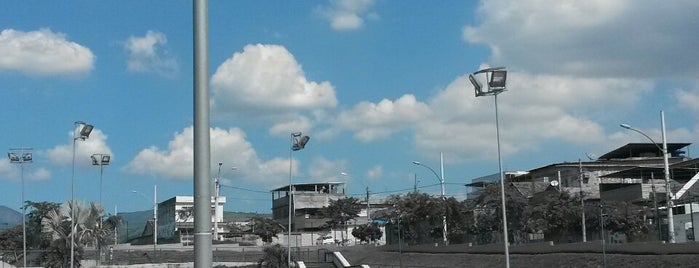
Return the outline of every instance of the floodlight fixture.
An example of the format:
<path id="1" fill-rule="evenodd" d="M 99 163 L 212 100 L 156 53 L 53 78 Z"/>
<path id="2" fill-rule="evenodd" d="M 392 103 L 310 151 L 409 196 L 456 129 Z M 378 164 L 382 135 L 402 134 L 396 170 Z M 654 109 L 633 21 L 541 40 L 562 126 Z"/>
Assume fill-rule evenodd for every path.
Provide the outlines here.
<path id="1" fill-rule="evenodd" d="M 488 68 L 480 70 L 469 75 L 469 80 L 474 87 L 476 97 L 483 96 L 492 95 L 496 95 L 506 90 L 506 86 L 507 72 L 504 67 L 497 67 L 493 68 Z M 475 75 L 482 74 L 480 73 L 485 73 L 488 81 L 486 90 L 484 90 L 482 85 L 476 80 Z"/>
<path id="2" fill-rule="evenodd" d="M 300 135 L 298 136 L 294 136 L 294 140 L 293 142 L 292 149 L 293 151 L 297 151 L 305 148 L 305 146 L 310 139 L 310 137 L 309 136 L 305 136 L 299 137 Z"/>
<path id="3" fill-rule="evenodd" d="M 8 154 L 8 158 L 9 158 L 11 163 L 19 163 L 20 161 L 20 157 L 16 154 L 11 152 L 9 153 Z"/>
<path id="4" fill-rule="evenodd" d="M 504 67 L 497 67 L 493 68 L 488 68 L 477 71 L 469 75 L 469 79 L 474 87 L 476 97 L 487 96 L 494 96 L 495 117 L 498 163 L 500 178 L 502 217 L 502 227 L 506 268 L 510 268 L 508 231 L 507 226 L 506 202 L 505 187 L 505 178 L 503 170 L 500 141 L 500 135 L 498 113 L 498 95 L 506 90 L 506 84 L 507 72 Z M 476 80 L 474 76 L 485 72 L 487 84 L 487 88 L 485 91 L 479 82 Z"/>
<path id="5" fill-rule="evenodd" d="M 81 121 L 76 121 L 74 125 L 79 126 L 79 136 L 73 138 L 75 139 L 86 140 L 94 129 L 94 126 Z"/>
<path id="6" fill-rule="evenodd" d="M 23 244 L 22 257 L 24 261 L 23 263 L 23 267 L 27 267 L 27 254 L 26 223 L 26 219 L 25 192 L 24 169 L 24 163 L 32 163 L 32 153 L 27 151 L 34 150 L 31 148 L 21 147 L 23 148 L 10 148 L 10 152 L 8 152 L 8 157 L 11 163 L 20 165 L 21 188 L 22 228 L 22 238 Z"/>
<path id="7" fill-rule="evenodd" d="M 108 165 L 110 164 L 111 156 L 108 154 L 95 154 L 91 155 L 92 164 L 95 165 Z"/>

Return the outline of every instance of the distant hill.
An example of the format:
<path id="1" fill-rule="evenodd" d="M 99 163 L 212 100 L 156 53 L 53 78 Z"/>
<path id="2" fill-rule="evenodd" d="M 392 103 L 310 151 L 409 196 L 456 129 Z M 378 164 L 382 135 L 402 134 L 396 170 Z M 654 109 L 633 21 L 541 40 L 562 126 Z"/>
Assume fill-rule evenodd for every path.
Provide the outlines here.
<path id="1" fill-rule="evenodd" d="M 21 224 L 22 220 L 22 216 L 21 212 L 19 212 L 8 207 L 0 205 L 0 230 L 3 230 L 14 226 L 18 224 Z"/>

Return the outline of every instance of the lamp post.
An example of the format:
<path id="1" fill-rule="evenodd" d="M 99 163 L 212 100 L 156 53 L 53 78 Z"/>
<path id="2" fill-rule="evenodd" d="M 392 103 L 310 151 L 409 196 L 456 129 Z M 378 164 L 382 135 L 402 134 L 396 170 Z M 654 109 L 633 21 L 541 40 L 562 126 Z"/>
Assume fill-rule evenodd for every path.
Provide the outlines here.
<path id="1" fill-rule="evenodd" d="M 439 181 L 441 185 L 441 196 L 445 206 L 445 213 L 442 218 L 443 224 L 443 240 L 445 245 L 448 245 L 447 230 L 447 220 L 448 206 L 446 201 L 445 192 L 445 182 L 444 178 L 443 159 L 443 155 L 444 154 L 440 153 L 440 168 L 441 176 L 437 174 L 437 172 L 432 168 L 417 161 L 412 161 L 413 164 L 417 165 L 422 166 L 432 171 Z"/>
<path id="2" fill-rule="evenodd" d="M 95 166 L 99 166 L 100 168 L 100 176 L 99 197 L 99 203 L 101 207 L 102 205 L 102 186 L 103 170 L 103 166 L 108 165 L 110 164 L 111 156 L 108 154 L 93 154 L 92 156 L 91 154 L 92 165 Z"/>
<path id="3" fill-rule="evenodd" d="M 586 221 L 585 210 L 583 186 L 583 178 L 582 163 L 580 159 L 579 160 L 578 166 L 579 168 L 579 175 L 580 189 L 579 195 L 580 193 L 581 211 L 581 218 L 582 234 L 582 238 L 583 242 L 587 242 L 586 233 Z"/>
<path id="4" fill-rule="evenodd" d="M 506 84 L 507 72 L 504 67 L 498 67 L 494 68 L 489 68 L 477 71 L 469 75 L 469 80 L 475 88 L 475 97 L 488 96 L 494 96 L 495 116 L 498 162 L 499 169 L 501 192 L 502 218 L 502 225 L 504 241 L 504 247 L 506 262 L 506 267 L 510 268 L 509 252 L 506 210 L 506 199 L 504 186 L 505 180 L 502 165 L 500 142 L 499 120 L 498 115 L 498 95 L 506 90 Z M 488 80 L 487 87 L 484 89 L 474 76 L 483 73 L 486 75 L 486 80 Z"/>
<path id="5" fill-rule="evenodd" d="M 674 207 L 673 200 L 673 195 L 671 192 L 670 185 L 669 156 L 669 152 L 667 148 L 667 145 L 665 128 L 664 111 L 660 110 L 661 121 L 662 143 L 662 148 L 649 136 L 642 131 L 631 126 L 627 124 L 621 124 L 620 126 L 623 128 L 634 131 L 642 135 L 652 142 L 661 152 L 663 154 L 664 170 L 664 174 L 666 187 L 666 191 L 668 226 L 668 237 L 669 243 L 675 243 L 674 222 L 672 208 Z"/>
<path id="6" fill-rule="evenodd" d="M 153 218 L 154 222 L 153 233 L 154 253 L 155 255 L 157 247 L 158 229 L 158 223 L 157 225 L 158 220 L 157 211 L 157 185 L 154 185 L 153 202 Z M 132 193 L 138 194 L 145 198 L 146 200 L 150 201 L 148 197 L 147 197 L 142 193 L 132 189 Z"/>
<path id="7" fill-rule="evenodd" d="M 291 140 L 291 144 L 289 153 L 290 157 L 289 158 L 290 166 L 289 170 L 288 209 L 288 217 L 287 240 L 287 255 L 288 267 L 291 267 L 291 240 L 292 218 L 292 211 L 293 213 L 292 204 L 293 195 L 292 176 L 292 160 L 292 152 L 301 150 L 305 148 L 306 143 L 310 140 L 310 136 L 302 136 L 302 132 L 295 132 L 290 134 Z"/>
<path id="8" fill-rule="evenodd" d="M 33 148 L 20 147 L 22 148 L 13 148 L 9 149 L 8 156 L 10 163 L 20 164 L 21 190 L 21 207 L 22 211 L 23 245 L 23 267 L 27 267 L 26 254 L 26 213 L 25 198 L 24 196 L 25 192 L 24 169 L 23 167 L 24 163 L 29 163 L 33 162 L 31 150 Z M 16 153 L 19 152 L 19 154 Z"/>
<path id="9" fill-rule="evenodd" d="M 91 154 L 92 165 L 98 165 L 100 168 L 99 192 L 99 204 L 103 209 L 102 198 L 102 189 L 103 165 L 109 165 L 111 157 L 109 154 Z M 98 264 L 101 263 L 102 257 L 101 244 L 99 240 L 97 240 L 98 250 L 99 256 L 99 260 Z M 103 220 L 100 216 L 100 228 L 102 228 Z"/>
<path id="10" fill-rule="evenodd" d="M 74 234 L 76 226 L 75 203 L 74 197 L 75 187 L 75 166 L 76 144 L 77 139 L 83 141 L 87 139 L 94 128 L 94 126 L 81 121 L 75 121 L 74 124 L 72 156 L 72 166 L 71 189 L 71 198 L 70 202 L 71 214 L 71 229 L 70 233 L 71 243 L 71 253 L 70 262 L 71 268 L 74 267 L 74 251 L 75 241 Z"/>
<path id="11" fill-rule="evenodd" d="M 218 241 L 219 240 L 218 229 L 218 206 L 219 202 L 218 202 L 220 186 L 219 182 L 220 178 L 222 162 L 218 162 L 218 169 L 217 176 L 215 180 L 215 185 L 214 192 L 215 196 L 214 205 L 214 240 Z"/>

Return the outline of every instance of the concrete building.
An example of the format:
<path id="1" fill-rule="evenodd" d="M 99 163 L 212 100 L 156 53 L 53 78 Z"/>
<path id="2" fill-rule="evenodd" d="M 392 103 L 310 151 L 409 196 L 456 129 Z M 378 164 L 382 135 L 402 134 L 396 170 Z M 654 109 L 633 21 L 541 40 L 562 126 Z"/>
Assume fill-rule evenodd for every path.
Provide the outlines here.
<path id="1" fill-rule="evenodd" d="M 663 158 L 662 154 L 656 145 L 651 143 L 630 143 L 605 154 L 596 159 L 585 161 L 557 163 L 533 169 L 524 175 L 513 177 L 512 182 L 525 182 L 531 184 L 532 189 L 537 188 L 535 184 L 548 184 L 575 195 L 583 195 L 585 199 L 595 199 L 625 201 L 648 199 L 654 190 L 657 194 L 665 193 L 663 171 Z M 674 164 L 688 160 L 682 149 L 689 145 L 689 143 L 668 143 L 668 151 L 670 152 L 669 163 Z M 638 173 L 626 174 L 632 170 L 640 169 L 647 170 L 654 170 L 655 172 Z"/>
<path id="2" fill-rule="evenodd" d="M 339 182 L 327 182 L 325 183 L 313 183 L 293 184 L 291 194 L 288 185 L 272 190 L 272 209 L 273 219 L 276 220 L 284 226 L 288 228 L 289 202 L 291 199 L 292 207 L 292 216 L 291 231 L 316 231 L 322 229 L 328 219 L 323 217 L 320 212 L 321 208 L 329 206 L 331 200 L 338 200 L 346 197 L 345 188 L 345 183 Z"/>
<path id="3" fill-rule="evenodd" d="M 194 217 L 193 213 L 194 201 L 194 196 L 176 196 L 158 204 L 158 239 L 164 241 L 182 243 L 188 245 L 193 244 Z M 215 221 L 218 226 L 218 233 L 222 238 L 228 231 L 227 225 L 223 221 L 223 208 L 226 202 L 226 196 L 219 196 L 218 203 L 216 207 L 215 197 L 211 197 L 211 213 L 212 229 Z"/>

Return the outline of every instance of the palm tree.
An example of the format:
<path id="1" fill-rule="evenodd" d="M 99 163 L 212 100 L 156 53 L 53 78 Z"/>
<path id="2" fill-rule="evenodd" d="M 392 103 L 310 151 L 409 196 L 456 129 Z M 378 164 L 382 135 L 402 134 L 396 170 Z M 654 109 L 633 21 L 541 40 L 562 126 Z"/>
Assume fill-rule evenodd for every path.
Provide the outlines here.
<path id="1" fill-rule="evenodd" d="M 52 233 L 52 241 L 45 257 L 47 267 L 70 267 L 71 231 L 71 216 L 75 215 L 75 225 L 73 229 L 73 239 L 75 243 L 73 246 L 75 251 L 73 256 L 75 264 L 79 267 L 80 262 L 83 258 L 84 247 L 87 245 L 93 245 L 98 246 L 108 243 L 113 234 L 112 226 L 105 226 L 101 223 L 104 216 L 104 211 L 99 204 L 91 203 L 89 208 L 82 202 L 75 201 L 62 204 L 58 209 L 49 212 L 46 218 L 48 226 Z"/>

